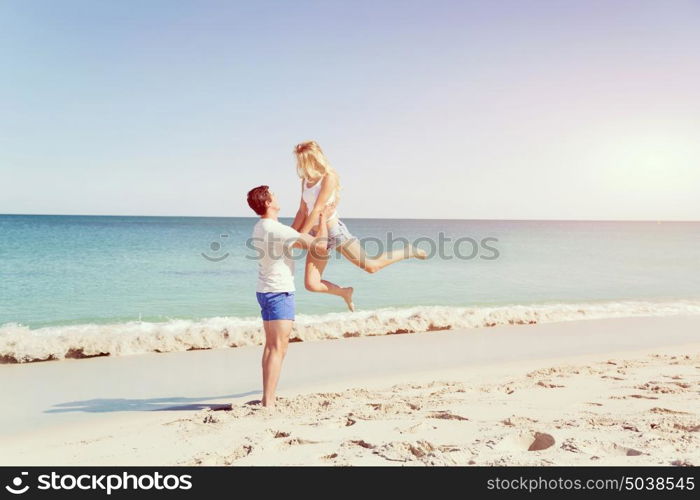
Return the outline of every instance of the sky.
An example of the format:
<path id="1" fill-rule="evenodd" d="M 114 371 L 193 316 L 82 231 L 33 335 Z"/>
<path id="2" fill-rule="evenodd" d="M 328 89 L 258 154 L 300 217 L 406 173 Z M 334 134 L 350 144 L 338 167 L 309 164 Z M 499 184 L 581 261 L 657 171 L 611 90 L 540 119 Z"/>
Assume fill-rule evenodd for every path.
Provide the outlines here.
<path id="1" fill-rule="evenodd" d="M 508 219 L 700 220 L 700 0 L 472 1 L 355 0 L 351 1 L 146 1 L 0 0 L 0 213 L 231 216 L 252 216 L 244 197 L 251 187 L 267 183 L 279 197 L 284 217 L 295 214 L 301 193 L 292 152 L 295 143 L 314 138 L 342 179 L 340 217 Z"/>

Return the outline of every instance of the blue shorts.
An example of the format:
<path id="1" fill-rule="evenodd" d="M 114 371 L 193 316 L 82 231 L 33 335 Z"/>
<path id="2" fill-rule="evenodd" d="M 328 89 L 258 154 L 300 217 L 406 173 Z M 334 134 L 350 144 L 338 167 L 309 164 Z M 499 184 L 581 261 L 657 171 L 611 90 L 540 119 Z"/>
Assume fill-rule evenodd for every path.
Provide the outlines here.
<path id="1" fill-rule="evenodd" d="M 282 320 L 295 320 L 295 299 L 294 292 L 256 292 L 256 296 L 261 309 L 261 313 L 263 321 Z"/>

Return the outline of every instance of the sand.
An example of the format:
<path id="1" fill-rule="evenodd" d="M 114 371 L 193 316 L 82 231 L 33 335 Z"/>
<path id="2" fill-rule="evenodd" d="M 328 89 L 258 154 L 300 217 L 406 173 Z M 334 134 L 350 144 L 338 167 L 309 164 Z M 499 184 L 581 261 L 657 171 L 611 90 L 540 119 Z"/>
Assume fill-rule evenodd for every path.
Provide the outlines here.
<path id="1" fill-rule="evenodd" d="M 174 401 L 166 400 L 163 407 L 65 413 L 57 422 L 37 421 L 35 426 L 0 435 L 0 463 L 4 465 L 570 465 L 700 465 L 700 345 L 697 335 L 700 318 L 656 318 L 651 322 L 638 318 L 588 321 L 552 325 L 516 326 L 482 331 L 442 332 L 292 344 L 289 355 L 304 360 L 304 353 L 334 359 L 338 369 L 323 379 L 308 380 L 294 363 L 293 384 L 281 384 L 276 409 L 261 408 L 256 391 L 241 392 L 232 397 L 216 397 L 172 409 Z M 111 367 L 109 375 L 126 377 L 138 363 L 166 363 L 168 354 L 130 357 L 48 362 L 34 370 L 37 377 L 69 369 L 87 374 L 109 361 L 126 368 L 122 373 Z M 501 352 L 490 359 L 476 347 L 459 362 L 448 355 L 456 342 L 475 342 L 479 335 L 489 336 L 488 342 L 502 342 Z M 379 370 L 352 358 L 360 347 L 377 356 L 396 356 L 416 362 L 412 366 L 388 360 Z M 180 364 L 189 357 L 193 365 L 237 350 L 227 350 L 172 354 Z M 573 333 L 577 340 L 571 348 L 558 347 L 559 354 L 533 347 Z M 601 330 L 618 335 L 607 344 L 599 343 Z M 357 372 L 338 364 L 338 359 L 361 367 Z M 102 380 L 102 393 L 111 394 L 109 380 Z M 439 354 L 444 352 L 445 366 L 439 366 Z M 426 342 L 434 348 L 432 354 L 426 351 Z M 9 420 L 4 429 L 17 424 Z M 260 355 L 252 350 L 245 356 Z"/>

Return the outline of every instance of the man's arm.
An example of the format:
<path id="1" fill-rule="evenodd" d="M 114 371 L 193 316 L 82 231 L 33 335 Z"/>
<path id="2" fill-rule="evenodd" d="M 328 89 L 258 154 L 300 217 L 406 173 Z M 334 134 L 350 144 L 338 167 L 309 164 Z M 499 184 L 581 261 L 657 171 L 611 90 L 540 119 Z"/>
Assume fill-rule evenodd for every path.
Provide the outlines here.
<path id="1" fill-rule="evenodd" d="M 315 237 L 310 235 L 308 232 L 301 232 L 298 238 L 292 246 L 293 248 L 313 249 L 316 251 L 322 252 L 326 250 L 327 242 L 327 216 L 335 208 L 335 204 L 325 208 L 319 215 L 319 228 Z"/>

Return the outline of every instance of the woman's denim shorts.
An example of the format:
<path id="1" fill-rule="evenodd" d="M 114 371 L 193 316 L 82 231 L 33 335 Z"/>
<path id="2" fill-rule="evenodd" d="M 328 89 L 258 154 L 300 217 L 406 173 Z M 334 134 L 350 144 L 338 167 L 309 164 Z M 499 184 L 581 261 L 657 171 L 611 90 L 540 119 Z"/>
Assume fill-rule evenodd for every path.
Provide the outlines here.
<path id="1" fill-rule="evenodd" d="M 336 224 L 328 228 L 328 237 L 327 250 L 330 250 L 339 246 L 346 242 L 356 238 L 351 234 L 345 224 L 339 219 Z M 316 232 L 312 230 L 309 234 L 316 237 Z"/>

